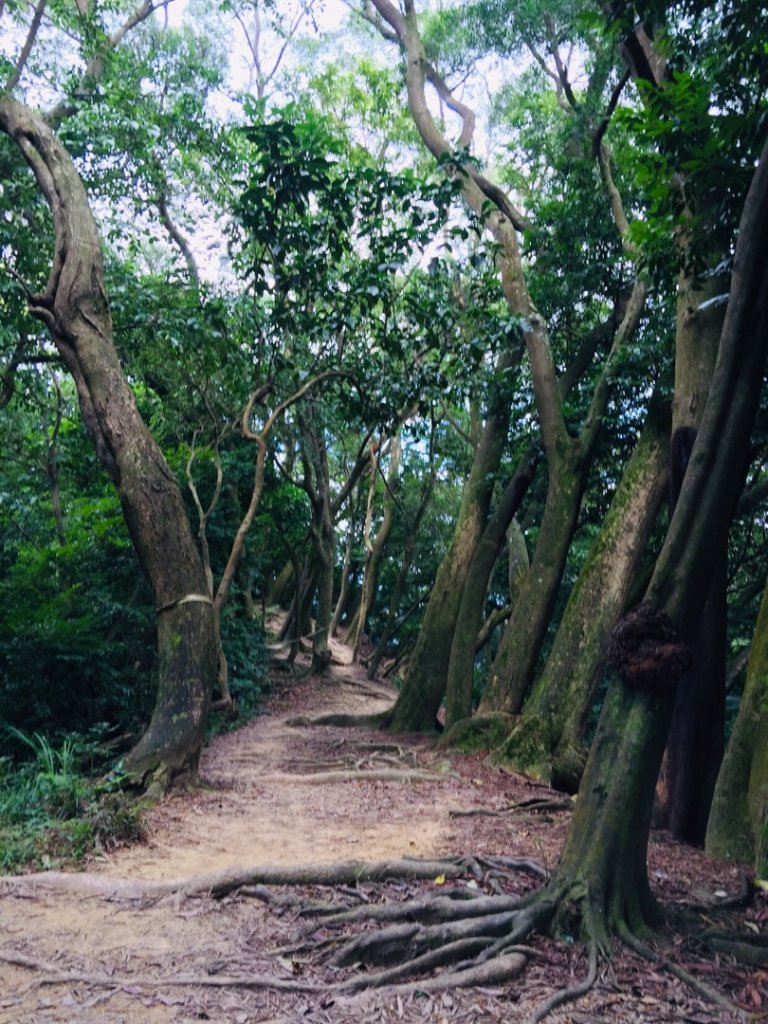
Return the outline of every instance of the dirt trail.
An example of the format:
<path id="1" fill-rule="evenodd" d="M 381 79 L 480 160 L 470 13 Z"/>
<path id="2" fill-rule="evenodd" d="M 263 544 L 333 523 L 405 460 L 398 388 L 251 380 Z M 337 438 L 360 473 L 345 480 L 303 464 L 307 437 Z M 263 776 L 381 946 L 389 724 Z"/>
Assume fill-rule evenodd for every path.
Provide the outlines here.
<path id="1" fill-rule="evenodd" d="M 197 874 L 246 863 L 251 865 L 327 863 L 353 857 L 368 860 L 405 856 L 428 856 L 451 848 L 450 806 L 464 804 L 459 787 L 451 786 L 450 762 L 411 741 L 398 744 L 371 733 L 325 727 L 310 728 L 288 724 L 292 717 L 334 711 L 369 714 L 388 707 L 396 695 L 391 687 L 367 681 L 357 666 L 350 664 L 350 650 L 334 642 L 334 665 L 330 679 L 297 684 L 286 678 L 269 703 L 269 712 L 235 732 L 218 736 L 203 754 L 200 773 L 204 789 L 193 795 L 171 796 L 150 815 L 150 845 L 117 851 L 100 870 L 114 876 L 157 880 Z M 428 782 L 390 782 L 365 777 L 367 773 L 405 771 L 428 768 L 436 779 Z M 362 772 L 362 781 L 312 782 L 310 777 L 331 772 Z"/>
<path id="2" fill-rule="evenodd" d="M 199 789 L 171 793 L 148 814 L 148 842 L 118 850 L 87 865 L 88 872 L 116 879 L 164 880 L 188 877 L 235 866 L 298 865 L 408 857 L 429 857 L 462 851 L 469 830 L 474 852 L 497 852 L 493 826 L 488 829 L 489 841 L 464 819 L 450 818 L 450 810 L 505 801 L 504 777 L 468 760 L 460 772 L 454 761 L 428 741 L 386 737 L 371 731 L 290 725 L 290 718 L 332 712 L 371 713 L 389 706 L 396 694 L 390 686 L 369 682 L 342 646 L 334 643 L 331 677 L 298 681 L 279 671 L 263 715 L 236 731 L 218 736 L 202 754 Z M 72 970 L 140 978 L 160 973 L 232 971 L 247 951 L 249 968 L 254 970 L 254 957 L 292 930 L 254 901 L 166 900 L 152 904 L 51 890 L 42 877 L 22 884 L 0 881 L 0 956 L 28 957 L 53 971 Z M 284 1005 L 272 992 L 218 992 L 172 989 L 158 993 L 135 982 L 108 991 L 78 983 L 47 984 L 42 973 L 0 960 L 0 1024 L 31 1022 L 175 1022 L 191 1020 L 253 1021 L 294 1019 Z M 312 781 L 320 773 L 326 781 Z"/>
<path id="3" fill-rule="evenodd" d="M 488 766 L 481 757 L 449 755 L 431 741 L 322 726 L 306 727 L 289 724 L 295 715 L 315 716 L 332 711 L 370 713 L 387 707 L 395 697 L 392 688 L 367 681 L 342 646 L 335 644 L 331 677 L 299 680 L 279 671 L 262 716 L 234 732 L 217 737 L 202 755 L 199 789 L 171 793 L 148 814 L 148 840 L 88 863 L 87 871 L 116 886 L 109 894 L 72 891 L 46 883 L 45 876 L 0 880 L 0 1024 L 187 1024 L 202 1020 L 231 1024 L 292 1022 L 334 1024 L 363 1021 L 522 1021 L 543 996 L 582 973 L 581 950 L 547 945 L 541 959 L 532 961 L 522 989 L 463 990 L 439 999 L 372 997 L 366 1005 L 327 995 L 328 975 L 300 954 L 280 954 L 305 926 L 292 915 L 236 894 L 217 901 L 207 896 L 132 899 L 117 890 L 117 880 L 158 881 L 191 877 L 227 868 L 326 864 L 343 861 L 470 854 L 529 857 L 553 867 L 567 827 L 568 815 L 454 816 L 450 812 L 481 808 L 498 809 L 543 791 Z M 588 999 L 590 1015 L 558 1013 L 552 1021 L 581 1020 L 671 1022 L 691 1012 L 701 1024 L 727 1019 L 700 1002 L 662 989 L 667 982 L 656 974 L 651 986 L 633 961 L 613 971 Z M 736 886 L 736 871 L 663 841 L 650 852 L 656 876 L 667 900 Z M 356 896 L 361 900 L 403 899 L 415 885 L 381 882 Z M 226 978 L 276 978 L 278 987 L 227 987 Z M 280 991 L 279 983 L 304 981 L 304 973 L 315 992 Z M 622 991 L 634 990 L 638 1014 L 628 1012 Z M 308 888 L 303 895 L 327 900 L 328 890 Z M 527 887 L 536 883 L 522 875 L 513 885 Z"/>

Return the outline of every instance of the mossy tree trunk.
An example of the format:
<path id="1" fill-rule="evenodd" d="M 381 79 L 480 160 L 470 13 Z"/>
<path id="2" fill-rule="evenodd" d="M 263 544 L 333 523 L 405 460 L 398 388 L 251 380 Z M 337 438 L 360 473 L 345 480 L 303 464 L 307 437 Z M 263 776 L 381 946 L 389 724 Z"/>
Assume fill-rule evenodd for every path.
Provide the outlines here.
<path id="1" fill-rule="evenodd" d="M 470 716 L 472 709 L 472 693 L 477 640 L 482 621 L 482 612 L 490 576 L 504 542 L 507 530 L 525 495 L 532 479 L 537 460 L 533 453 L 528 453 L 521 462 L 498 502 L 481 536 L 469 566 L 460 601 L 457 618 L 457 627 L 454 631 L 450 649 L 446 686 L 446 706 L 445 727 L 449 728 L 462 719 Z"/>
<path id="2" fill-rule="evenodd" d="M 393 731 L 433 731 L 446 688 L 451 645 L 457 623 L 463 591 L 477 545 L 486 524 L 496 477 L 506 441 L 510 418 L 503 383 L 512 366 L 519 361 L 519 351 L 503 354 L 497 365 L 498 387 L 497 404 L 486 420 L 462 496 L 462 501 L 452 542 L 439 567 L 403 687 L 395 704 L 383 718 L 382 725 Z"/>
<path id="3" fill-rule="evenodd" d="M 766 878 L 768 866 L 765 862 L 765 817 L 768 803 L 768 585 L 764 592 L 753 636 L 745 685 L 738 713 L 717 780 L 706 833 L 706 851 L 709 856 L 755 863 L 760 877 Z"/>
<path id="4" fill-rule="evenodd" d="M 642 434 L 624 472 L 600 532 L 570 596 L 549 657 L 523 709 L 520 723 L 497 753 L 496 758 L 526 773 L 572 792 L 578 787 L 586 759 L 583 738 L 595 691 L 604 668 L 606 641 L 624 608 L 664 494 L 667 477 L 669 410 L 665 402 L 654 399 Z"/>
<path id="5" fill-rule="evenodd" d="M 647 847 L 655 786 L 676 698 L 676 684 L 685 663 L 676 634 L 689 643 L 693 640 L 707 594 L 710 571 L 709 551 L 724 542 L 747 468 L 741 456 L 755 420 L 768 352 L 768 146 L 766 142 L 745 202 L 734 259 L 729 300 L 708 398 L 675 511 L 650 584 L 639 614 L 623 618 L 614 634 L 615 656 L 624 679 L 610 690 L 581 784 L 574 819 L 559 863 L 547 890 L 561 899 L 581 898 L 580 915 L 596 934 L 638 932 L 653 921 L 654 909 L 647 878 Z"/>
<path id="6" fill-rule="evenodd" d="M 111 318 L 104 283 L 100 240 L 83 185 L 66 150 L 38 115 L 6 94 L 0 97 L 0 129 L 14 141 L 33 171 L 53 215 L 56 248 L 45 292 L 29 297 L 30 312 L 45 323 L 61 357 L 74 380 L 83 418 L 99 459 L 117 488 L 128 529 L 142 566 L 152 587 L 157 614 L 159 677 L 155 708 L 148 728 L 126 759 L 128 770 L 142 777 L 153 771 L 162 785 L 183 766 L 194 766 L 201 746 L 216 667 L 213 611 L 204 569 L 191 531 L 179 487 L 140 415 L 114 348 Z"/>

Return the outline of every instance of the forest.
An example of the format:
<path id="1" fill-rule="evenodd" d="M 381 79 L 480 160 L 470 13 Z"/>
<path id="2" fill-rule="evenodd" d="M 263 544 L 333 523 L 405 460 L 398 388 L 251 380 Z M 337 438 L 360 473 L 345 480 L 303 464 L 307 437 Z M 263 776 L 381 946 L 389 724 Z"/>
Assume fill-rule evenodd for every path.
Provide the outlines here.
<path id="1" fill-rule="evenodd" d="M 276 660 L 297 682 L 331 678 L 335 643 L 371 682 L 389 680 L 396 694 L 384 710 L 328 713 L 319 724 L 392 736 L 423 734 L 446 750 L 487 752 L 488 763 L 542 785 L 575 807 L 556 866 L 536 894 L 447 913 L 439 942 L 426 925 L 401 953 L 424 971 L 446 965 L 451 983 L 465 985 L 514 974 L 529 934 L 579 934 L 588 952 L 590 978 L 616 939 L 645 956 L 661 917 L 646 863 L 651 828 L 741 866 L 751 895 L 768 879 L 768 404 L 768 7 L 763 0 L 236 0 L 0 0 L 0 867 L 5 874 L 72 863 L 139 834 L 146 807 L 194 779 L 206 743 L 260 715 Z M 717 948 L 757 966 L 768 963 L 768 938 L 756 928 Z M 396 936 L 383 929 L 370 961 L 388 963 Z"/>

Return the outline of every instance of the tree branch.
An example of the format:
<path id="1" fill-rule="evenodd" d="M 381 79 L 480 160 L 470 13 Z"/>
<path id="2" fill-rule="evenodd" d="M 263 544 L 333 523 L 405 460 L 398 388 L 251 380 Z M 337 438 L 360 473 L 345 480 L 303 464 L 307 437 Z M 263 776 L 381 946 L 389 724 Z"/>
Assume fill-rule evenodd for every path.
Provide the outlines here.
<path id="1" fill-rule="evenodd" d="M 158 192 L 156 204 L 162 223 L 170 237 L 180 251 L 186 265 L 190 280 L 195 289 L 199 289 L 200 281 L 199 271 L 193 254 L 186 238 L 171 218 L 167 204 L 166 183 Z"/>
<path id="2" fill-rule="evenodd" d="M 4 91 L 11 92 L 18 84 L 32 49 L 47 5 L 47 0 L 38 0 L 33 16 L 24 44 L 11 74 L 5 84 Z"/>

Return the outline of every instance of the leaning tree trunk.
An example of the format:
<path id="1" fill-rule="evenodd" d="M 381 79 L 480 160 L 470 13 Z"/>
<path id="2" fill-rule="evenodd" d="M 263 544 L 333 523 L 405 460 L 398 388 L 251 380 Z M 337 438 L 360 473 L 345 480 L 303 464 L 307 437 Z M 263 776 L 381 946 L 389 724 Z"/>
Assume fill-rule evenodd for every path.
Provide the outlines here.
<path id="1" fill-rule="evenodd" d="M 762 820 L 768 807 L 768 661 L 768 586 L 766 586 L 755 627 L 749 658 L 746 681 L 738 713 L 716 784 L 706 835 L 706 853 L 713 857 L 726 858 L 742 862 L 755 862 L 760 876 L 765 878 L 768 867 L 765 863 L 765 838 L 762 834 Z M 763 864 L 758 863 L 758 844 L 763 839 Z"/>
<path id="2" fill-rule="evenodd" d="M 52 212 L 55 234 L 54 260 L 45 291 L 29 298 L 30 312 L 44 322 L 75 383 L 83 418 L 98 456 L 118 490 L 125 519 L 142 566 L 152 586 L 157 615 L 159 675 L 156 705 L 148 728 L 125 761 L 130 772 L 143 776 L 156 771 L 158 783 L 164 784 L 173 772 L 195 763 L 200 750 L 216 666 L 212 608 L 205 575 L 176 481 L 142 419 L 114 348 L 98 233 L 82 183 L 66 150 L 39 116 L 7 95 L 0 97 L 0 128 L 15 142 L 33 171 Z"/>
<path id="3" fill-rule="evenodd" d="M 741 455 L 747 445 L 758 405 L 768 350 L 768 146 L 766 142 L 743 209 L 733 266 L 730 297 L 708 399 L 675 512 L 642 606 L 618 623 L 612 647 L 623 680 L 610 689 L 580 789 L 577 808 L 561 858 L 547 891 L 557 898 L 568 893 L 581 901 L 580 916 L 598 933 L 640 931 L 652 918 L 654 908 L 647 877 L 647 847 L 655 786 L 675 702 L 677 683 L 689 659 L 684 641 L 693 638 L 708 590 L 709 552 L 725 538 L 747 467 Z"/>
<path id="4" fill-rule="evenodd" d="M 482 613 L 489 580 L 510 525 L 530 485 L 538 460 L 532 451 L 524 457 L 504 491 L 479 541 L 470 565 L 461 597 L 456 627 L 451 645 L 446 688 L 446 708 L 445 725 L 447 729 L 471 715 L 474 672 L 478 636 L 482 621 Z"/>
<path id="5" fill-rule="evenodd" d="M 505 353 L 496 366 L 500 392 L 497 405 L 486 421 L 463 493 L 460 511 L 451 545 L 441 562 L 402 689 L 394 706 L 383 717 L 381 726 L 395 732 L 435 730 L 438 710 L 445 694 L 451 645 L 458 618 L 463 590 L 475 550 L 486 523 L 494 485 L 504 448 L 509 422 L 509 408 L 503 397 L 503 376 L 519 360 L 519 353 Z"/>
<path id="6" fill-rule="evenodd" d="M 527 339 L 548 466 L 547 497 L 533 560 L 499 646 L 478 711 L 482 714 L 501 712 L 517 714 L 533 681 L 542 644 L 546 635 L 578 517 L 590 467 L 601 431 L 610 392 L 610 385 L 624 346 L 638 327 L 647 296 L 647 284 L 637 277 L 593 394 L 591 404 L 578 438 L 572 438 L 566 429 L 550 351 L 545 338 L 536 339 L 530 331 Z"/>
<path id="7" fill-rule="evenodd" d="M 586 760 L 583 738 L 594 695 L 604 667 L 606 640 L 623 610 L 663 497 L 667 476 L 669 409 L 663 402 L 653 399 L 646 426 L 624 472 L 600 532 L 570 596 L 550 654 L 526 704 L 519 724 L 494 757 L 511 767 L 573 793 L 577 789 Z"/>
<path id="8" fill-rule="evenodd" d="M 711 577 L 708 596 L 693 646 L 693 662 L 680 682 L 669 738 L 658 785 L 656 822 L 682 840 L 699 844 L 704 840 L 710 806 L 723 751 L 725 703 L 727 536 L 718 550 L 710 551 Z M 705 404 L 718 349 L 723 307 L 715 299 L 727 289 L 721 275 L 713 275 L 697 284 L 681 274 L 679 285 L 675 353 L 675 381 L 670 458 L 670 508 L 676 503 Z"/>

